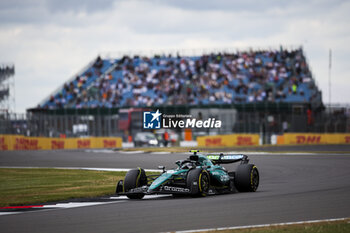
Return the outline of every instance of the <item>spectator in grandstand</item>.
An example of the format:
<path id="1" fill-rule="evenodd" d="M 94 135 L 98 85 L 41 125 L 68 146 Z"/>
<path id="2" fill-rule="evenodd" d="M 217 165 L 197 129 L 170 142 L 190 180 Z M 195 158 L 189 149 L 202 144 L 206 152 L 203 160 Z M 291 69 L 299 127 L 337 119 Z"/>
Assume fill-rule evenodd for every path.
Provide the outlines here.
<path id="1" fill-rule="evenodd" d="M 317 98 L 317 91 L 309 94 L 304 90 L 315 90 L 315 86 L 301 49 L 292 51 L 283 50 L 277 51 L 259 51 L 239 52 L 230 54 L 226 53 L 221 53 L 206 55 L 199 57 L 186 57 L 156 56 L 152 58 L 135 56 L 131 57 L 126 56 L 114 62 L 115 67 L 113 71 L 99 76 L 102 71 L 104 60 L 97 56 L 92 69 L 88 69 L 84 74 L 77 76 L 75 80 L 64 85 L 62 95 L 54 95 L 53 99 L 58 98 L 57 102 L 50 100 L 46 106 L 64 106 L 71 102 L 79 102 L 78 107 L 93 107 L 102 106 L 107 107 L 130 106 L 150 106 L 166 104 L 171 105 L 177 105 L 188 104 L 192 105 L 201 104 L 225 104 L 245 102 L 261 102 L 266 101 L 271 102 L 288 100 L 292 96 L 296 96 L 298 100 L 311 100 Z M 309 83 L 305 88 L 299 88 L 302 83 Z"/>
<path id="2" fill-rule="evenodd" d="M 293 94 L 297 94 L 297 86 L 294 82 L 294 84 L 292 84 L 292 92 Z"/>
<path id="3" fill-rule="evenodd" d="M 93 65 L 94 68 L 101 69 L 103 65 L 103 61 L 99 55 L 96 59 L 94 64 Z"/>

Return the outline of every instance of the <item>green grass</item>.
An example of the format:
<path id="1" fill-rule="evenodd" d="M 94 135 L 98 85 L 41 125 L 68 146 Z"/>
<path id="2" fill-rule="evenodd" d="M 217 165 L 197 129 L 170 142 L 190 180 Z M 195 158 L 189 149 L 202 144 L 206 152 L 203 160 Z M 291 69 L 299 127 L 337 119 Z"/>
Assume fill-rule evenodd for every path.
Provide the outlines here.
<path id="1" fill-rule="evenodd" d="M 277 226 L 257 228 L 241 229 L 232 230 L 212 231 L 207 231 L 213 233 L 213 232 L 218 233 L 341 233 L 350 232 L 350 222 L 349 224 L 350 219 L 343 220 L 330 222 L 300 224 L 285 226 Z"/>
<path id="2" fill-rule="evenodd" d="M 35 169 L 25 168 L 20 169 L 16 168 L 0 168 L 0 206 L 32 204 L 54 201 L 64 200 L 72 198 L 89 197 L 93 197 L 114 194 L 117 181 L 124 178 L 126 172 L 91 171 L 82 170 L 34 168 Z"/>

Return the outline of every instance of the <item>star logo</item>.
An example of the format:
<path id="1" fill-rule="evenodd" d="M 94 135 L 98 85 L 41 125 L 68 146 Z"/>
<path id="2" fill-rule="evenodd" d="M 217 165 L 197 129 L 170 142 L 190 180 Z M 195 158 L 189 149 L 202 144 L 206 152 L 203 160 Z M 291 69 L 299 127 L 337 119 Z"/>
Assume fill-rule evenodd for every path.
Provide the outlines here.
<path id="1" fill-rule="evenodd" d="M 160 117 L 162 113 L 159 113 L 159 109 L 156 109 L 158 110 L 154 113 L 151 113 L 151 114 L 153 117 L 151 121 L 152 122 Z"/>
<path id="2" fill-rule="evenodd" d="M 143 112 L 143 128 L 146 129 L 160 129 L 161 127 L 161 117 L 162 113 L 159 112 L 159 108 L 156 112 Z"/>

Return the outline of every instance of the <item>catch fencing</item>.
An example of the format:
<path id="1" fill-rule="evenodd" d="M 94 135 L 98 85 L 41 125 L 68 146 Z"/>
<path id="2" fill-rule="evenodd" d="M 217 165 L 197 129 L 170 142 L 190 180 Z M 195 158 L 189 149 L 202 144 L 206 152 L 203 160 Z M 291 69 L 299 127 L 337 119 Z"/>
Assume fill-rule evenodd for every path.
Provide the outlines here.
<path id="1" fill-rule="evenodd" d="M 263 144 L 269 144 L 272 135 L 280 135 L 284 133 L 350 133 L 350 106 L 344 105 L 336 105 L 316 108 L 312 108 L 307 104 L 280 104 L 262 103 L 260 104 L 220 105 L 212 106 L 163 106 L 157 107 L 161 113 L 172 114 L 176 113 L 181 114 L 189 114 L 193 117 L 203 119 L 214 118 L 223 122 L 222 127 L 218 129 L 192 129 L 193 141 L 197 136 L 234 134 L 238 133 L 243 134 L 259 134 Z M 142 130 L 142 115 L 129 119 L 130 126 L 126 127 L 121 125 L 121 118 L 119 113 L 120 109 L 61 109 L 59 110 L 30 110 L 25 114 L 12 114 L 4 113 L 0 114 L 0 134 L 7 134 L 28 136 L 35 137 L 51 137 L 58 138 L 63 137 L 67 138 L 76 137 L 122 137 L 124 141 L 137 132 Z M 183 130 L 174 130 L 179 134 L 180 138 L 184 135 Z M 131 113 L 130 117 L 134 117 Z"/>

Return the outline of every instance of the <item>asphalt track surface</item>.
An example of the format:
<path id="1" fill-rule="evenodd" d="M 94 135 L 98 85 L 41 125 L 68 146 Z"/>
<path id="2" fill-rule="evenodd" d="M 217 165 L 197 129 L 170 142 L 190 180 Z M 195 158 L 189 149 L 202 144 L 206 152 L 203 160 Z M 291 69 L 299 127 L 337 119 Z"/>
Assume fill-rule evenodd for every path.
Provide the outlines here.
<path id="1" fill-rule="evenodd" d="M 0 222 L 1 232 L 159 232 L 263 224 L 322 219 L 350 217 L 350 147 L 343 147 L 339 150 L 322 146 L 323 151 L 337 151 L 331 153 L 299 154 L 253 154 L 249 155 L 250 162 L 256 164 L 260 172 L 260 187 L 256 193 L 239 193 L 198 198 L 176 198 L 168 197 L 145 200 L 138 200 L 116 201 L 112 203 L 94 206 L 33 212 L 11 215 L 0 216 Z M 127 154 L 119 152 L 108 153 L 102 152 L 68 151 L 22 151 L 17 152 L 0 152 L 0 166 L 62 167 L 129 168 L 140 166 L 144 168 L 153 169 L 160 165 L 165 165 L 169 168 L 173 168 L 175 160 L 187 158 L 188 154 L 173 154 L 131 153 Z"/>

